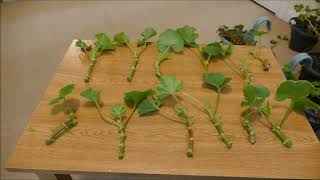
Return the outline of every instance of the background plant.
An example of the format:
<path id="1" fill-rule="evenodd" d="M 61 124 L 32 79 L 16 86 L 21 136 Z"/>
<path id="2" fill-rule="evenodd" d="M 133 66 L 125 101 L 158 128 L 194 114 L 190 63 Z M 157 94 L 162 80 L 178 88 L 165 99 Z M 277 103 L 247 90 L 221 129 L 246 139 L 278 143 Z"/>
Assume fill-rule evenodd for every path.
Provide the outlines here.
<path id="1" fill-rule="evenodd" d="M 46 139 L 45 142 L 47 145 L 51 144 L 60 136 L 65 132 L 70 129 L 77 125 L 77 120 L 75 112 L 75 109 L 74 109 L 70 106 L 66 104 L 66 97 L 70 95 L 74 90 L 75 89 L 75 85 L 74 84 L 70 84 L 60 89 L 57 97 L 53 98 L 49 103 L 49 105 L 56 105 L 62 110 L 63 110 L 66 115 L 68 115 L 68 120 L 62 123 L 51 132 Z"/>
<path id="2" fill-rule="evenodd" d="M 79 94 L 94 104 L 100 116 L 105 122 L 118 128 L 119 136 L 119 152 L 118 157 L 119 159 L 123 159 L 125 155 L 125 148 L 126 132 L 126 128 L 129 122 L 132 118 L 134 114 L 139 107 L 140 103 L 149 96 L 151 96 L 154 92 L 153 90 L 149 90 L 141 92 L 142 91 L 132 91 L 125 93 L 124 100 L 127 106 L 123 104 L 116 104 L 112 109 L 111 113 L 111 117 L 110 117 L 102 112 L 100 105 L 101 100 L 100 97 L 100 91 L 95 90 L 91 88 L 89 88 L 85 90 Z M 130 113 L 128 114 L 127 115 L 128 110 L 126 109 L 130 109 Z"/>
<path id="3" fill-rule="evenodd" d="M 104 33 L 99 33 L 95 35 L 96 41 L 92 44 L 94 45 L 88 45 L 83 41 L 79 39 L 76 43 L 76 47 L 80 48 L 80 49 L 85 55 L 89 61 L 90 63 L 86 74 L 84 78 L 84 82 L 87 83 L 90 81 L 94 66 L 96 63 L 98 58 L 104 53 L 109 52 L 113 50 L 115 50 L 115 48 L 112 42 L 108 36 Z"/>
<path id="4" fill-rule="evenodd" d="M 235 45 L 255 45 L 256 43 L 257 42 L 253 39 L 255 38 L 249 38 L 251 32 L 245 29 L 243 24 L 240 24 L 233 27 L 232 28 L 225 25 L 222 26 L 218 28 L 217 32 L 219 36 L 224 38 L 230 42 Z"/>
<path id="5" fill-rule="evenodd" d="M 136 70 L 137 64 L 138 66 L 140 56 L 145 49 L 149 40 L 150 39 L 157 34 L 155 29 L 151 27 L 148 27 L 144 29 L 144 30 L 141 34 L 142 38 L 138 40 L 137 45 L 138 46 L 142 46 L 142 48 L 140 48 L 140 50 L 137 48 L 133 48 L 129 43 L 129 36 L 122 32 L 115 34 L 114 38 L 114 42 L 115 42 L 119 45 L 125 45 L 129 48 L 132 55 L 132 59 L 133 59 L 131 68 L 129 74 L 127 78 L 128 81 L 132 81 L 133 78 Z"/>
<path id="6" fill-rule="evenodd" d="M 294 9 L 298 14 L 298 19 L 303 23 L 308 24 L 307 29 L 309 32 L 313 32 L 317 37 L 319 40 L 320 38 L 320 33 L 319 35 L 320 27 L 320 8 L 315 8 L 311 9 L 310 6 L 299 3 L 294 5 Z"/>

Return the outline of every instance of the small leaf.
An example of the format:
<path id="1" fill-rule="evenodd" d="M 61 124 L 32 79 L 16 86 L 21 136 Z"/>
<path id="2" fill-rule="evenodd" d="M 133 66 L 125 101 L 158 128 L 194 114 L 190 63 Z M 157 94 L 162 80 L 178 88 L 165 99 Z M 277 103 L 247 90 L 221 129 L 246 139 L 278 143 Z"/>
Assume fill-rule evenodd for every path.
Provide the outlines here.
<path id="1" fill-rule="evenodd" d="M 230 82 L 232 78 L 226 77 L 221 73 L 206 73 L 203 80 L 205 84 L 215 87 L 218 91 L 219 92 L 224 89 L 226 85 Z"/>
<path id="2" fill-rule="evenodd" d="M 89 51 L 91 48 L 91 46 L 89 46 L 83 41 L 79 39 L 78 41 L 77 39 L 76 46 L 76 47 L 80 48 L 82 52 L 87 51 Z"/>
<path id="3" fill-rule="evenodd" d="M 63 99 L 64 98 L 57 96 L 59 97 L 57 97 L 53 99 L 49 102 L 49 105 L 53 105 L 58 103 L 59 101 Z"/>
<path id="4" fill-rule="evenodd" d="M 124 33 L 125 32 L 121 32 L 114 35 L 114 41 L 119 44 L 124 44 L 129 42 L 129 36 Z"/>
<path id="5" fill-rule="evenodd" d="M 183 88 L 182 81 L 178 80 L 177 80 L 175 76 L 168 75 L 164 75 L 160 77 L 160 82 L 157 86 L 157 97 L 158 97 L 160 102 L 164 100 L 166 98 L 171 95 L 173 95 L 177 92 L 182 90 Z"/>
<path id="6" fill-rule="evenodd" d="M 62 99 L 63 98 L 64 98 L 73 92 L 75 88 L 75 84 L 70 84 L 66 86 L 61 89 L 60 88 L 59 95 Z"/>
<path id="7" fill-rule="evenodd" d="M 298 79 L 294 73 L 290 68 L 288 64 L 285 64 L 282 69 L 283 72 L 285 76 L 288 80 L 298 80 Z"/>
<path id="8" fill-rule="evenodd" d="M 167 48 L 171 49 L 175 52 L 177 53 L 181 52 L 184 46 L 184 42 L 182 38 L 175 30 L 169 29 L 162 33 L 161 33 L 157 42 L 157 46 L 159 51 L 162 52 L 166 51 Z"/>
<path id="9" fill-rule="evenodd" d="M 132 91 L 125 93 L 124 100 L 127 104 L 138 107 L 141 102 L 149 96 L 152 96 L 154 93 L 155 92 L 151 89 L 150 89 L 146 91 Z"/>
<path id="10" fill-rule="evenodd" d="M 96 39 L 95 45 L 103 52 L 104 51 L 110 50 L 114 50 L 115 49 L 109 37 L 104 33 L 99 33 L 95 35 Z"/>
<path id="11" fill-rule="evenodd" d="M 184 41 L 184 45 L 188 47 L 196 47 L 199 45 L 194 41 L 198 38 L 199 34 L 195 31 L 197 31 L 196 28 L 195 28 L 191 26 L 187 25 L 181 28 L 179 28 L 175 31 L 177 31 Z"/>
<path id="12" fill-rule="evenodd" d="M 158 110 L 159 110 L 159 106 L 156 103 L 152 97 L 153 96 L 149 96 L 144 100 L 142 101 L 138 108 L 138 112 L 140 116 L 143 115 L 147 114 L 148 113 L 154 112 Z"/>
<path id="13" fill-rule="evenodd" d="M 141 33 L 141 37 L 142 35 L 144 39 L 146 42 L 148 40 L 157 34 L 156 30 L 152 27 L 149 27 L 145 28 L 145 30 Z"/>
<path id="14" fill-rule="evenodd" d="M 202 52 L 206 57 L 211 56 L 213 58 L 219 56 L 221 56 L 223 53 L 223 49 L 220 43 L 218 42 L 213 42 L 215 43 L 211 43 L 207 45 L 203 48 L 202 47 Z"/>
<path id="15" fill-rule="evenodd" d="M 275 99 L 279 101 L 284 101 L 282 100 L 289 99 L 296 100 L 307 96 L 314 91 L 314 87 L 310 82 L 303 80 L 294 81 L 292 80 L 288 80 L 282 83 L 281 83 L 276 92 L 276 94 Z"/>
<path id="16" fill-rule="evenodd" d="M 295 4 L 294 7 L 295 11 L 298 12 L 302 11 L 304 7 L 304 5 L 302 4 Z"/>
<path id="17" fill-rule="evenodd" d="M 97 103 L 101 102 L 100 101 L 100 91 L 95 90 L 91 88 L 89 88 L 85 90 L 80 93 L 81 96 L 86 98 L 92 102 Z"/>
<path id="18" fill-rule="evenodd" d="M 111 111 L 111 115 L 115 118 L 119 118 L 123 116 L 125 116 L 126 112 L 126 109 L 124 105 L 122 104 L 117 104 L 113 106 Z"/>

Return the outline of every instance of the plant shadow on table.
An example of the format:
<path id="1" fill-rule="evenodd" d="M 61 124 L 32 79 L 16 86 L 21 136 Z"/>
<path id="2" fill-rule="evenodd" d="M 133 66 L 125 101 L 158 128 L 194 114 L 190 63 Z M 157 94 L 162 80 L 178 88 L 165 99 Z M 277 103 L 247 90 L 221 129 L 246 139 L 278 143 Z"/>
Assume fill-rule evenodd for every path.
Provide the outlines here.
<path id="1" fill-rule="evenodd" d="M 80 105 L 80 100 L 78 99 L 72 98 L 68 98 L 70 99 L 66 99 L 66 100 L 62 105 L 66 106 L 67 107 L 71 107 L 75 112 L 79 109 Z M 61 106 L 61 104 L 58 104 L 54 105 L 51 111 L 51 115 L 54 115 L 59 113 L 64 111 L 63 110 L 60 106 Z"/>

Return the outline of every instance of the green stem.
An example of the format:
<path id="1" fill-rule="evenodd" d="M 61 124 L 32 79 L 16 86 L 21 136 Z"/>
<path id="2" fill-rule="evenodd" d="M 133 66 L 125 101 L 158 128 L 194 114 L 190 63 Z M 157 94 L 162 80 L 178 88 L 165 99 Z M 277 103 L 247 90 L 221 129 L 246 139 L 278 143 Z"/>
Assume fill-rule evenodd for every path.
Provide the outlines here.
<path id="1" fill-rule="evenodd" d="M 203 108 L 206 109 L 206 107 L 197 99 L 191 95 L 185 92 L 181 92 L 181 94 L 187 97 L 191 100 L 195 102 Z"/>
<path id="2" fill-rule="evenodd" d="M 255 132 L 251 124 L 250 119 L 251 118 L 249 118 L 252 113 L 254 113 L 254 111 L 252 111 L 250 112 L 244 116 L 243 117 L 242 126 L 246 129 L 248 136 L 248 140 L 250 143 L 251 144 L 255 144 L 256 142 Z"/>
<path id="3" fill-rule="evenodd" d="M 103 120 L 107 123 L 114 126 L 119 127 L 117 123 L 113 120 L 105 116 L 102 112 L 100 106 L 96 101 L 95 104 L 97 110 L 99 114 L 102 119 Z"/>
<path id="4" fill-rule="evenodd" d="M 56 139 L 66 131 L 77 125 L 77 120 L 75 116 L 70 116 L 68 120 L 60 124 L 58 127 L 54 129 L 50 135 L 46 138 L 45 143 L 48 145 L 52 144 Z"/>
<path id="5" fill-rule="evenodd" d="M 84 82 L 87 83 L 90 81 L 92 72 L 93 72 L 93 68 L 96 62 L 96 60 L 92 61 L 91 62 L 89 65 L 87 73 L 84 78 Z"/>
<path id="6" fill-rule="evenodd" d="M 232 148 L 232 144 L 233 144 L 229 137 L 226 135 L 222 127 L 222 123 L 220 119 L 219 121 L 218 117 L 217 119 L 216 116 L 211 116 L 210 119 L 211 123 L 212 122 L 216 129 L 221 139 L 225 144 L 228 149 Z"/>
<path id="7" fill-rule="evenodd" d="M 219 106 L 220 100 L 220 89 L 217 94 L 216 106 L 215 107 L 213 115 L 216 116 L 217 111 Z"/>
<path id="8" fill-rule="evenodd" d="M 203 58 L 200 47 L 198 46 L 197 45 L 197 50 L 199 54 L 201 64 L 202 64 L 204 68 L 206 73 L 207 73 L 208 69 L 208 65 L 207 61 Z"/>
<path id="9" fill-rule="evenodd" d="M 156 76 L 160 78 L 161 76 L 160 66 L 161 64 L 165 59 L 164 55 L 168 53 L 168 49 L 169 50 L 171 46 L 168 46 L 165 51 L 159 54 L 156 60 L 155 65 Z"/>
<path id="10" fill-rule="evenodd" d="M 271 65 L 270 64 L 267 59 L 262 58 L 261 55 L 257 54 L 257 52 L 253 52 L 251 53 L 250 53 L 253 57 L 261 62 L 263 66 L 263 70 L 265 71 L 269 71 Z"/>
<path id="11" fill-rule="evenodd" d="M 283 125 L 286 120 L 290 114 L 293 110 L 292 105 L 292 103 L 291 103 L 288 109 L 287 109 L 280 122 L 279 126 L 281 129 Z"/>
<path id="12" fill-rule="evenodd" d="M 131 47 L 129 43 L 126 43 L 131 52 L 133 56 L 133 60 L 132 64 L 131 69 L 127 78 L 127 81 L 130 81 L 128 82 L 132 81 L 134 75 L 136 70 L 137 64 L 138 66 L 140 56 L 146 47 L 147 42 L 145 42 L 143 47 L 139 52 L 136 50 L 135 50 Z"/>
<path id="13" fill-rule="evenodd" d="M 272 124 L 270 129 L 281 141 L 285 147 L 290 148 L 292 147 L 293 143 L 290 138 L 289 138 L 281 131 L 281 127 L 276 125 L 277 124 Z"/>
<path id="14" fill-rule="evenodd" d="M 240 70 L 238 70 L 236 66 L 232 66 L 228 64 L 224 59 L 223 61 L 225 64 L 226 65 L 233 71 L 239 75 L 239 76 L 243 78 L 243 76 Z M 230 63 L 234 64 L 233 61 L 228 58 L 229 62 L 232 62 Z"/>
<path id="15" fill-rule="evenodd" d="M 121 120 L 119 122 L 118 120 L 119 127 L 119 131 L 118 129 L 119 135 L 119 152 L 118 159 L 122 160 L 123 158 L 124 160 L 125 148 L 125 144 L 126 136 L 125 127 Z"/>
<path id="16" fill-rule="evenodd" d="M 125 120 L 124 126 L 124 128 L 125 130 L 129 122 L 132 118 L 137 108 L 136 104 L 133 108 L 133 109 L 130 114 L 126 121 Z"/>
<path id="17" fill-rule="evenodd" d="M 194 138 L 192 124 L 192 119 L 189 117 L 187 117 L 186 121 L 186 125 L 188 132 L 188 143 L 187 156 L 189 157 L 193 157 L 194 142 Z"/>

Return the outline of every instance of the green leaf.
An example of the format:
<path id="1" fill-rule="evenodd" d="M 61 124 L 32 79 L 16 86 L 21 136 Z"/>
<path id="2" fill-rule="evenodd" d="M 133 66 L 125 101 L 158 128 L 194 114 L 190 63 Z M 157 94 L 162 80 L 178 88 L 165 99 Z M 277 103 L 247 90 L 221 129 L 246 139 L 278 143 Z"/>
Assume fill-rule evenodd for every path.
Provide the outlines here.
<path id="1" fill-rule="evenodd" d="M 144 91 L 132 91 L 125 93 L 124 100 L 127 104 L 138 107 L 141 102 L 149 96 L 152 96 L 154 93 L 155 92 L 151 89 Z"/>
<path id="2" fill-rule="evenodd" d="M 184 42 L 181 36 L 174 30 L 170 29 L 166 30 L 166 31 L 161 33 L 157 42 L 157 46 L 159 51 L 162 52 L 167 51 L 165 50 L 169 48 L 169 51 L 171 48 L 174 52 L 178 53 L 181 52 L 184 46 Z"/>
<path id="3" fill-rule="evenodd" d="M 113 106 L 111 111 L 111 115 L 115 118 L 119 118 L 126 115 L 126 109 L 124 105 L 122 104 L 117 104 Z"/>
<path id="4" fill-rule="evenodd" d="M 83 41 L 79 39 L 78 39 L 76 43 L 76 47 L 80 48 L 82 52 L 87 51 L 89 51 L 91 48 L 91 46 L 89 46 Z"/>
<path id="5" fill-rule="evenodd" d="M 58 103 L 59 101 L 63 99 L 64 98 L 57 96 L 59 97 L 57 97 L 53 99 L 49 102 L 49 105 L 53 105 Z"/>
<path id="6" fill-rule="evenodd" d="M 73 92 L 75 88 L 75 84 L 70 84 L 66 86 L 61 89 L 60 88 L 59 95 L 62 99 L 63 98 L 64 98 Z"/>
<path id="7" fill-rule="evenodd" d="M 306 97 L 301 97 L 303 98 L 300 98 L 294 101 L 293 104 L 293 109 L 295 109 L 302 110 L 302 111 L 306 108 L 314 109 L 316 110 L 320 110 L 320 105 L 317 104 Z"/>
<path id="8" fill-rule="evenodd" d="M 124 33 L 125 32 L 121 32 L 114 35 L 114 41 L 119 44 L 124 44 L 129 42 L 129 36 Z"/>
<path id="9" fill-rule="evenodd" d="M 282 69 L 283 72 L 285 76 L 288 80 L 298 80 L 298 79 L 294 73 L 290 68 L 288 64 L 285 64 Z"/>
<path id="10" fill-rule="evenodd" d="M 226 77 L 221 73 L 206 73 L 203 80 L 205 84 L 215 87 L 218 91 L 219 92 L 224 89 L 226 85 L 230 82 L 232 78 L 228 77 Z"/>
<path id="11" fill-rule="evenodd" d="M 292 81 L 294 80 L 288 80 L 282 83 L 281 83 L 276 92 L 275 100 L 282 101 L 286 99 L 296 100 L 301 98 L 309 96 L 314 90 L 315 89 L 313 85 L 309 82 L 304 80 Z"/>
<path id="12" fill-rule="evenodd" d="M 53 99 L 49 102 L 49 105 L 52 105 L 57 103 L 61 100 L 65 98 L 65 97 L 69 95 L 73 92 L 75 88 L 75 84 L 70 84 L 68 85 L 67 85 L 59 90 L 59 93 L 57 97 Z"/>
<path id="13" fill-rule="evenodd" d="M 149 27 L 145 28 L 143 32 L 142 31 L 141 35 L 143 38 L 138 40 L 138 46 L 140 46 L 147 42 L 147 41 L 157 34 L 156 30 L 152 27 Z"/>
<path id="14" fill-rule="evenodd" d="M 260 85 L 247 85 L 246 87 L 245 85 L 243 92 L 246 99 L 246 101 L 241 103 L 241 106 L 251 106 L 260 107 L 267 97 L 269 97 L 270 93 L 267 87 Z"/>
<path id="15" fill-rule="evenodd" d="M 93 88 L 89 88 L 85 90 L 80 93 L 81 96 L 88 99 L 90 101 L 95 103 L 99 103 L 100 101 L 100 93 L 102 92 L 92 89 Z"/>
<path id="16" fill-rule="evenodd" d="M 231 55 L 234 51 L 235 50 L 235 46 L 231 44 L 229 45 L 228 46 L 225 52 L 226 57 L 227 56 Z"/>
<path id="17" fill-rule="evenodd" d="M 218 42 L 213 42 L 215 43 L 211 43 L 202 48 L 202 55 L 203 53 L 206 57 L 211 56 L 213 58 L 218 56 L 222 56 L 220 55 L 224 54 L 223 49 L 220 43 Z"/>
<path id="18" fill-rule="evenodd" d="M 175 31 L 177 31 L 184 41 L 184 45 L 188 47 L 196 47 L 199 45 L 194 41 L 198 38 L 199 34 L 195 31 L 197 31 L 196 28 L 195 28 L 191 26 L 187 25 L 181 28 L 179 28 Z"/>
<path id="19" fill-rule="evenodd" d="M 138 108 L 138 111 L 139 115 L 144 115 L 148 113 L 154 112 L 158 110 L 159 110 L 159 106 L 156 103 L 152 97 L 153 96 L 149 96 L 144 100 L 142 101 Z"/>
<path id="20" fill-rule="evenodd" d="M 114 50 L 115 49 L 109 37 L 104 33 L 99 33 L 95 35 L 96 39 L 95 45 L 103 52 L 104 51 L 110 50 Z"/>
<path id="21" fill-rule="evenodd" d="M 254 30 L 250 30 L 251 31 L 249 32 L 255 36 L 260 36 L 264 35 L 268 33 L 268 31 L 262 31 Z"/>
<path id="22" fill-rule="evenodd" d="M 182 90 L 183 88 L 182 82 L 181 80 L 177 80 L 175 76 L 168 75 L 164 75 L 160 77 L 160 82 L 157 86 L 157 97 L 158 97 L 160 102 L 161 102 L 166 98 L 171 95 L 173 95 L 177 92 Z"/>
<path id="23" fill-rule="evenodd" d="M 302 4 L 296 4 L 295 3 L 294 8 L 296 12 L 300 12 L 304 9 L 304 5 Z"/>

